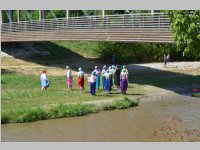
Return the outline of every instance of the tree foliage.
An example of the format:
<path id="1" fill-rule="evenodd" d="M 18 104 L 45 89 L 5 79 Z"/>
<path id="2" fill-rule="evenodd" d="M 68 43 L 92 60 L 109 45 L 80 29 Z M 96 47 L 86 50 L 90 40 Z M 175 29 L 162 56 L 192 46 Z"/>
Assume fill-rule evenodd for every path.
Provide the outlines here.
<path id="1" fill-rule="evenodd" d="M 200 58 L 200 10 L 169 10 L 171 11 L 167 11 L 167 13 L 169 16 L 171 21 L 170 28 L 173 34 L 174 40 L 176 41 L 177 45 L 177 50 L 182 51 L 187 55 L 185 56 L 191 56 L 195 58 L 195 60 L 199 60 Z"/>

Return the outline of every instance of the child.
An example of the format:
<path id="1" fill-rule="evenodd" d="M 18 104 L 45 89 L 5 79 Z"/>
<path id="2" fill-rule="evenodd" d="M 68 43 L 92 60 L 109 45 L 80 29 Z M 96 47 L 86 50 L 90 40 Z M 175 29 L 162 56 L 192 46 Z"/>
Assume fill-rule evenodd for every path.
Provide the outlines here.
<path id="1" fill-rule="evenodd" d="M 106 69 L 106 65 L 104 65 L 101 73 L 102 77 L 102 81 L 103 89 L 105 90 L 106 81 L 105 77 Z"/>
<path id="2" fill-rule="evenodd" d="M 120 76 L 121 84 L 121 92 L 122 94 L 126 94 L 127 89 L 128 85 L 128 75 L 126 71 L 126 69 L 122 69 Z"/>
<path id="3" fill-rule="evenodd" d="M 67 81 L 68 87 L 71 91 L 72 89 L 73 77 L 71 71 L 71 70 L 69 66 L 66 66 L 67 74 Z"/>
<path id="4" fill-rule="evenodd" d="M 101 73 L 99 68 L 98 70 L 98 66 L 95 66 L 95 68 L 94 72 L 96 75 L 96 89 L 98 89 L 99 91 L 100 85 L 100 75 Z"/>
<path id="5" fill-rule="evenodd" d="M 164 67 L 166 67 L 167 63 L 167 57 L 165 53 L 164 55 Z"/>
<path id="6" fill-rule="evenodd" d="M 80 93 L 83 93 L 84 85 L 84 73 L 82 68 L 80 66 L 78 74 L 78 85 L 80 89 Z"/>
<path id="7" fill-rule="evenodd" d="M 90 82 L 90 92 L 92 96 L 94 96 L 96 91 L 96 77 L 95 72 L 93 72 L 91 73 Z"/>
<path id="8" fill-rule="evenodd" d="M 119 66 L 116 66 L 115 76 L 114 77 L 115 85 L 118 89 L 120 86 L 120 74 L 121 72 Z"/>
<path id="9" fill-rule="evenodd" d="M 40 75 L 41 85 L 42 86 L 41 90 L 47 90 L 47 89 L 49 86 L 49 81 L 47 77 L 46 72 L 47 71 L 43 70 L 41 76 Z"/>
<path id="10" fill-rule="evenodd" d="M 107 93 L 111 93 L 112 88 L 111 83 L 111 74 L 108 69 L 105 74 L 106 84 L 105 89 Z"/>

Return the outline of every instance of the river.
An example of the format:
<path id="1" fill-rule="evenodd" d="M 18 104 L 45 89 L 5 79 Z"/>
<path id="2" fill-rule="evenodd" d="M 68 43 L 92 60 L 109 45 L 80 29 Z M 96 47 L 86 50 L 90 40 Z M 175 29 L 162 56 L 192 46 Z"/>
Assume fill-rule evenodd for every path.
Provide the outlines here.
<path id="1" fill-rule="evenodd" d="M 98 141 L 107 142 L 116 141 L 114 142 L 123 141 L 160 141 L 160 139 L 155 136 L 155 130 L 159 129 L 166 125 L 165 123 L 169 120 L 175 116 L 181 120 L 182 129 L 193 130 L 196 132 L 200 130 L 200 98 L 193 98 L 189 96 L 185 96 L 176 94 L 172 94 L 163 99 L 159 100 L 146 102 L 136 107 L 131 108 L 123 110 L 104 111 L 86 116 L 70 118 L 55 119 L 49 120 L 40 121 L 29 123 L 7 124 L 1 126 L 1 135 L 2 141 L 35 141 L 33 142 L 42 141 Z M 190 136 L 188 141 L 200 141 L 199 135 L 196 137 Z"/>

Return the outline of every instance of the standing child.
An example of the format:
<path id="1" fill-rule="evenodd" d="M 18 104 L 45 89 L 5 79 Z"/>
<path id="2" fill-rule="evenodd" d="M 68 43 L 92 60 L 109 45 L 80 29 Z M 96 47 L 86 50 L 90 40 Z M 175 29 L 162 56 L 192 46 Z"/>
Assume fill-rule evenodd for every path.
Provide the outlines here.
<path id="1" fill-rule="evenodd" d="M 68 87 L 71 91 L 72 89 L 73 79 L 71 70 L 69 66 L 66 66 L 67 74 L 67 81 Z"/>
<path id="2" fill-rule="evenodd" d="M 126 94 L 126 93 L 128 86 L 128 75 L 126 71 L 126 69 L 122 69 L 122 71 L 120 75 L 121 85 L 121 92 L 122 94 Z"/>
<path id="3" fill-rule="evenodd" d="M 47 89 L 49 86 L 49 81 L 47 75 L 46 76 L 46 72 L 47 71 L 43 70 L 41 76 L 40 75 L 41 85 L 42 86 L 41 90 L 47 90 Z"/>
<path id="4" fill-rule="evenodd" d="M 113 71 L 112 66 L 109 66 L 109 70 L 108 68 L 110 76 L 111 80 L 110 78 L 110 84 L 112 88 L 113 84 Z"/>
<path id="5" fill-rule="evenodd" d="M 116 66 L 115 77 L 114 75 L 115 79 L 115 84 L 118 89 L 120 86 L 120 74 L 121 72 L 119 66 Z"/>
<path id="6" fill-rule="evenodd" d="M 83 93 L 84 85 L 84 73 L 82 68 L 80 66 L 78 74 L 78 85 L 80 89 L 80 93 Z"/>
<path id="7" fill-rule="evenodd" d="M 95 66 L 95 68 L 94 72 L 96 75 L 96 89 L 98 89 L 99 91 L 100 85 L 100 73 L 101 73 L 99 68 L 98 70 L 98 66 Z"/>
<path id="8" fill-rule="evenodd" d="M 106 84 L 105 89 L 107 93 L 111 93 L 112 88 L 111 85 L 111 74 L 108 69 L 105 74 L 106 82 Z"/>
<path id="9" fill-rule="evenodd" d="M 101 73 L 102 77 L 102 81 L 103 89 L 105 90 L 106 81 L 105 77 L 106 69 L 106 65 L 104 65 Z"/>
<path id="10" fill-rule="evenodd" d="M 94 96 L 96 92 L 96 77 L 95 72 L 93 72 L 91 73 L 90 82 L 90 92 L 92 96 Z"/>
<path id="11" fill-rule="evenodd" d="M 127 67 L 126 66 L 126 65 L 123 65 L 123 70 L 124 68 L 127 75 L 127 78 L 129 74 Z M 127 85 L 128 83 L 128 78 L 127 79 Z M 128 85 L 127 86 L 128 88 Z"/>
<path id="12" fill-rule="evenodd" d="M 116 82 L 115 83 L 116 76 L 115 72 L 116 74 L 116 66 L 114 65 L 112 65 L 112 77 L 113 75 L 112 81 L 114 84 L 114 87 L 118 86 L 115 84 Z"/>
<path id="13" fill-rule="evenodd" d="M 165 53 L 164 55 L 164 67 L 166 67 L 167 63 L 167 57 Z"/>

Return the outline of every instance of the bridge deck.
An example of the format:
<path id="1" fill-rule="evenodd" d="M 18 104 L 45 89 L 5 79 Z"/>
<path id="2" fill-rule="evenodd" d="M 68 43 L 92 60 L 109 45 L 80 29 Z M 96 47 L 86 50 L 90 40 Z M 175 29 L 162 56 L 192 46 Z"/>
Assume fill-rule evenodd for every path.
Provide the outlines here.
<path id="1" fill-rule="evenodd" d="M 173 41 L 171 34 L 169 30 L 169 20 L 164 14 L 148 15 L 136 14 L 134 15 L 117 15 L 105 16 L 103 19 L 102 16 L 78 17 L 72 17 L 68 19 L 64 18 L 58 19 L 45 20 L 41 22 L 37 21 L 32 21 L 16 23 L 12 23 L 2 24 L 1 35 L 1 42 L 26 41 L 40 41 L 63 40 L 76 40 L 99 41 L 114 41 L 147 42 L 151 42 L 172 43 Z"/>

